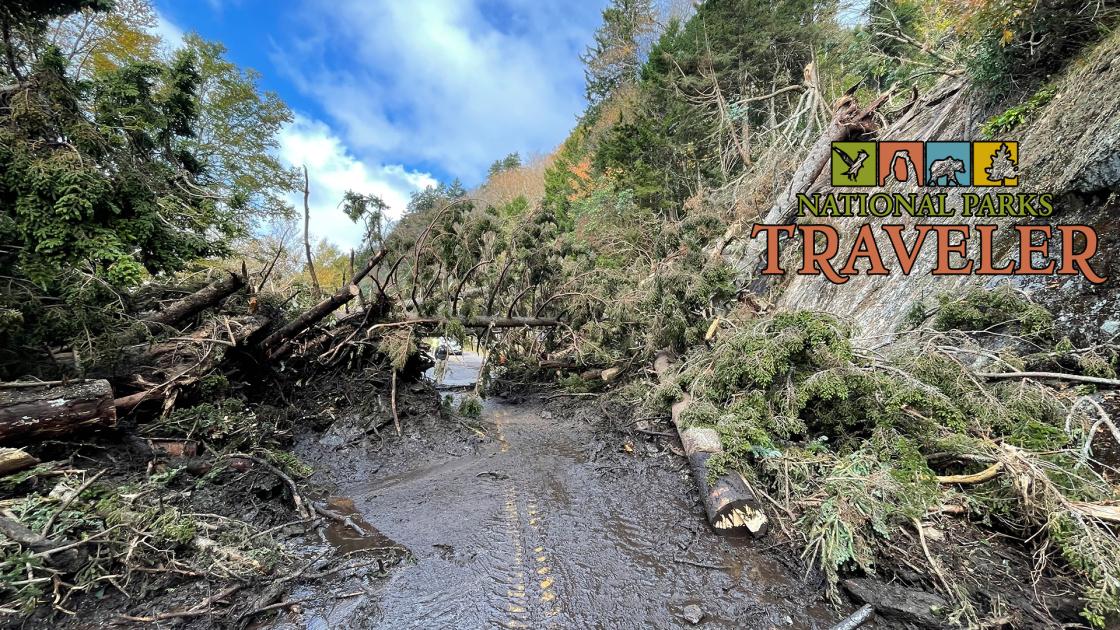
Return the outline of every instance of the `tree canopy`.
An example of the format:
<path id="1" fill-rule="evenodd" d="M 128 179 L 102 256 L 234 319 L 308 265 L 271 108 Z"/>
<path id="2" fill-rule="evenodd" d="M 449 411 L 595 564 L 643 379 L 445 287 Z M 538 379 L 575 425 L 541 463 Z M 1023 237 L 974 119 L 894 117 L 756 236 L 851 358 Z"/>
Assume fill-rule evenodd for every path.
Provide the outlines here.
<path id="1" fill-rule="evenodd" d="M 130 1 L 131 13 L 110 12 L 110 2 L 7 2 L 0 11 L 3 63 L 0 68 L 0 271 L 9 287 L 0 297 L 0 334 L 11 357 L 21 350 L 8 344 L 62 343 L 78 334 L 95 335 L 119 319 L 127 289 L 154 275 L 176 273 L 199 259 L 226 254 L 232 240 L 247 233 L 259 218 L 285 214 L 284 195 L 294 184 L 275 156 L 276 133 L 292 116 L 277 95 L 259 92 L 256 73 L 242 70 L 224 58 L 225 48 L 192 35 L 175 52 L 161 52 L 144 29 L 147 14 Z M 75 22 L 90 26 L 84 32 L 72 29 Z"/>

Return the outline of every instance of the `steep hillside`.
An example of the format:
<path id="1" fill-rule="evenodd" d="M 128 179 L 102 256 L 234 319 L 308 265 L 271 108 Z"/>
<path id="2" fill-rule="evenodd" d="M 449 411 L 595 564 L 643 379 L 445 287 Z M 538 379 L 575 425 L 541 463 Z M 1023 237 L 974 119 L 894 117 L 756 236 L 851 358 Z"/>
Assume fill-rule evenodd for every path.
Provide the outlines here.
<path id="1" fill-rule="evenodd" d="M 1120 189 L 1120 49 L 1120 33 L 1083 54 L 1065 72 L 1048 82 L 1053 97 L 1033 114 L 1033 119 L 997 137 L 1019 141 L 1021 179 L 1017 192 L 1053 193 L 1055 215 L 1032 222 L 1093 226 L 1101 239 L 1092 265 L 1100 275 L 1111 277 L 1120 269 L 1120 232 L 1116 231 L 1117 193 Z M 1120 304 L 1116 280 L 1095 286 L 1083 276 L 1023 276 L 931 275 L 937 253 L 931 242 L 923 247 L 911 275 L 903 277 L 894 265 L 890 276 L 854 275 L 842 286 L 828 281 L 824 276 L 789 274 L 774 292 L 777 307 L 821 310 L 854 319 L 866 336 L 880 335 L 897 330 L 917 301 L 933 305 L 936 294 L 1010 282 L 1054 310 L 1058 320 L 1079 342 L 1098 342 L 1117 332 Z M 947 140 L 983 139 L 983 96 L 965 80 L 948 79 L 920 99 L 907 115 L 877 132 L 880 139 Z M 905 215 L 901 217 L 800 219 L 835 226 L 844 241 L 835 266 L 840 267 L 862 223 L 912 225 L 924 222 L 1000 225 L 992 257 L 997 267 L 1019 259 L 1019 241 L 1010 226 L 1031 223 L 1031 217 L 962 217 L 930 221 Z M 985 192 L 975 187 L 948 188 L 949 206 L 960 208 L 962 194 Z M 824 195 L 832 190 L 826 169 L 811 188 Z M 1056 231 L 1050 242 L 1051 260 L 1060 260 L 1061 241 Z M 725 258 L 743 268 L 750 266 L 735 257 L 741 246 L 725 249 Z M 981 241 L 971 238 L 967 256 L 977 260 Z M 797 251 L 787 252 L 787 268 L 799 267 Z M 892 192 L 913 192 L 916 187 L 896 184 L 885 190 Z M 1035 267 L 1045 267 L 1045 262 L 1036 256 Z"/>

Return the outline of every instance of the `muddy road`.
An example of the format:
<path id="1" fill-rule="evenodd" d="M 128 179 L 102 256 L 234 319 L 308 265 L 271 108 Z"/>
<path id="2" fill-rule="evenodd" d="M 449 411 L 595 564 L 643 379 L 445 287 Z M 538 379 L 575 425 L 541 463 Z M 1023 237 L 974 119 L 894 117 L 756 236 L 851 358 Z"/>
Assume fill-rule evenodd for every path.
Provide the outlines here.
<path id="1" fill-rule="evenodd" d="M 302 455 L 313 462 L 338 495 L 332 504 L 378 531 L 367 540 L 337 537 L 344 550 L 397 545 L 408 549 L 412 557 L 375 584 L 339 584 L 333 591 L 362 594 L 341 599 L 326 597 L 279 621 L 277 628 L 492 628 L 496 627 L 615 628 L 690 626 L 699 611 L 703 628 L 826 628 L 840 616 L 821 605 L 819 589 L 801 581 L 792 558 L 785 562 L 764 549 L 774 541 L 715 536 L 705 523 L 684 459 L 672 453 L 666 439 L 631 439 L 605 426 L 591 406 L 558 399 L 547 403 L 488 401 L 478 426 L 466 426 L 452 419 L 408 418 L 403 438 L 389 437 L 374 450 L 364 445 L 341 446 L 331 433 L 305 446 Z M 473 357 L 454 357 L 445 383 L 469 383 Z M 314 600 L 315 593 L 296 594 Z"/>

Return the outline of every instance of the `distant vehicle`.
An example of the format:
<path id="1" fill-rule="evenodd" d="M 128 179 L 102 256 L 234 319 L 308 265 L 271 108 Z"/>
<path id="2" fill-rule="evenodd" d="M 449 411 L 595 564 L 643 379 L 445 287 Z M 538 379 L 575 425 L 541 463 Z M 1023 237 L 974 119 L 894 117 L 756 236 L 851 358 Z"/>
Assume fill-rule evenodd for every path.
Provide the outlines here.
<path id="1" fill-rule="evenodd" d="M 440 360 L 445 359 L 449 356 L 456 356 L 464 354 L 461 344 L 453 339 L 441 338 L 429 347 L 435 358 Z"/>

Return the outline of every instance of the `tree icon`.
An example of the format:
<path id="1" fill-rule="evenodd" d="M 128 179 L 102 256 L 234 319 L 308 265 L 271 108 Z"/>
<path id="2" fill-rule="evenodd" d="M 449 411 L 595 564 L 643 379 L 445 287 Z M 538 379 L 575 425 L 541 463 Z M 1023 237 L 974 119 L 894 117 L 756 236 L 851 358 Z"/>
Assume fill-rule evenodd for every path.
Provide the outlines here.
<path id="1" fill-rule="evenodd" d="M 993 184 L 1004 185 L 1009 185 L 1006 180 L 1017 180 L 1018 176 L 1017 163 L 1012 157 L 1011 152 L 1006 143 L 1002 143 L 999 148 L 991 155 L 990 162 L 991 166 L 983 170 L 987 173 L 988 178 Z"/>

